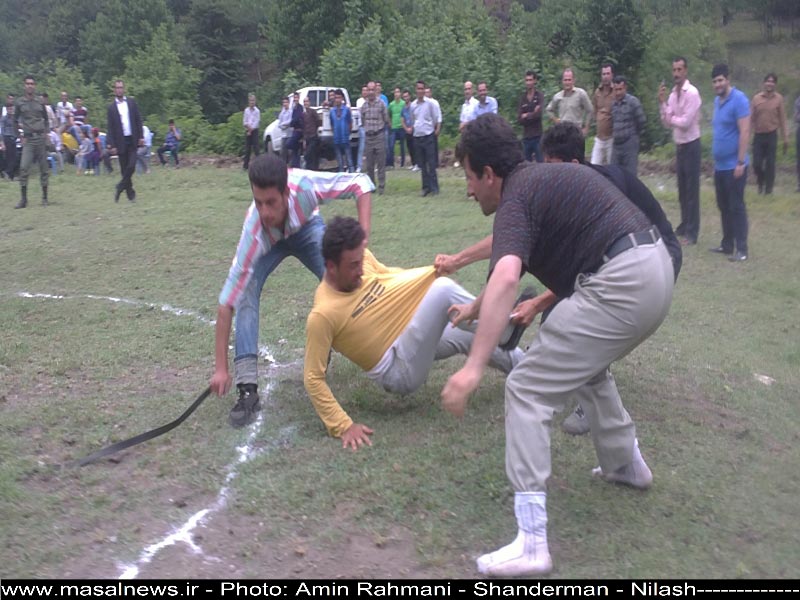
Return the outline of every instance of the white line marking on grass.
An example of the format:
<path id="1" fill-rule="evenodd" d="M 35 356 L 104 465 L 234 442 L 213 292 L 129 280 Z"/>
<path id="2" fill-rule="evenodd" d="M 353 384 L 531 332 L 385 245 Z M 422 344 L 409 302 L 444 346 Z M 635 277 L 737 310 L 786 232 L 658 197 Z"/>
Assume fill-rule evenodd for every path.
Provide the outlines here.
<path id="1" fill-rule="evenodd" d="M 195 513 L 178 529 L 160 541 L 146 547 L 140 554 L 136 563 L 118 565 L 122 571 L 118 579 L 135 579 L 139 574 L 140 568 L 151 562 L 160 551 L 179 542 L 187 545 L 194 554 L 204 555 L 202 548 L 194 542 L 192 531 L 199 526 L 204 524 L 208 516 L 225 507 L 230 495 L 230 484 L 238 474 L 238 467 L 262 453 L 278 448 L 296 429 L 294 425 L 282 429 L 278 438 L 266 449 L 256 449 L 255 440 L 263 423 L 263 408 L 254 423 L 250 426 L 247 438 L 244 444 L 236 448 L 238 455 L 237 459 L 226 468 L 227 472 L 223 486 L 218 493 L 214 504 Z M 58 300 L 84 298 L 122 303 L 133 306 L 154 308 L 180 316 L 190 316 L 208 325 L 215 325 L 216 321 L 207 318 L 194 311 L 174 307 L 168 304 L 158 304 L 122 298 L 92 295 L 82 295 L 70 296 L 39 293 L 20 292 L 16 295 L 23 298 L 53 299 Z M 267 346 L 263 345 L 259 347 L 259 355 L 269 361 L 273 367 L 284 367 L 293 366 L 297 361 L 286 365 L 278 364 Z M 273 378 L 266 378 L 263 388 L 265 397 L 269 397 L 270 392 L 277 386 Z"/>

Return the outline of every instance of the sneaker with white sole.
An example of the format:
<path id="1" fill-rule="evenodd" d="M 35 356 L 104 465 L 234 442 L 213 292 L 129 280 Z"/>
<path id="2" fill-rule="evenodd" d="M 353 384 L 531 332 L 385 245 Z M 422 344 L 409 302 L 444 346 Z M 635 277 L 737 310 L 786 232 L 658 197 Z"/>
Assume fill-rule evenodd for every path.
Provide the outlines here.
<path id="1" fill-rule="evenodd" d="M 642 456 L 638 446 L 638 439 L 635 442 L 633 458 L 632 462 L 610 473 L 604 473 L 601 467 L 592 468 L 592 475 L 601 478 L 607 482 L 623 484 L 642 490 L 647 489 L 651 486 L 653 479 L 652 473 Z"/>

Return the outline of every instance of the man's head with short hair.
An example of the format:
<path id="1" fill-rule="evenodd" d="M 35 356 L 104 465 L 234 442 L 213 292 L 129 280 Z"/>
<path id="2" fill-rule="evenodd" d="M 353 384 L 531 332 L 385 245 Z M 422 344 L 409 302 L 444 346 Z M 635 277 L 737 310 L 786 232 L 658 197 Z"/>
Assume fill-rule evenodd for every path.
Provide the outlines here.
<path id="1" fill-rule="evenodd" d="M 473 96 L 473 85 L 471 81 L 466 81 L 464 84 L 464 93 L 465 101 L 469 101 Z"/>
<path id="2" fill-rule="evenodd" d="M 562 76 L 562 87 L 564 91 L 571 91 L 574 87 L 574 72 L 570 69 L 564 69 Z"/>
<path id="3" fill-rule="evenodd" d="M 727 65 L 728 64 L 720 63 L 713 66 L 711 74 L 713 90 L 717 96 L 724 97 L 729 93 L 730 89 L 729 69 Z"/>
<path id="4" fill-rule="evenodd" d="M 432 98 L 432 91 L 430 86 L 426 85 L 425 88 L 424 92 L 426 97 L 428 98 Z"/>
<path id="5" fill-rule="evenodd" d="M 367 83 L 367 97 L 370 101 L 374 101 L 377 97 L 378 92 L 377 91 L 377 84 L 371 81 Z"/>
<path id="6" fill-rule="evenodd" d="M 393 91 L 395 101 L 399 100 L 401 96 L 401 90 L 399 87 L 395 87 Z"/>
<path id="7" fill-rule="evenodd" d="M 45 101 L 49 101 L 49 96 L 47 92 L 42 92 L 41 96 Z"/>
<path id="8" fill-rule="evenodd" d="M 78 109 L 82 108 L 82 97 L 78 96 L 76 96 L 75 99 L 75 105 Z"/>
<path id="9" fill-rule="evenodd" d="M 175 123 L 174 119 L 169 119 L 168 121 L 168 125 L 170 125 L 170 126 L 175 124 Z"/>
<path id="10" fill-rule="evenodd" d="M 488 93 L 488 87 L 486 81 L 482 81 L 478 83 L 477 89 L 478 99 L 481 104 L 485 104 Z"/>
<path id="11" fill-rule="evenodd" d="M 335 217 L 327 223 L 322 242 L 322 255 L 326 266 L 325 280 L 338 291 L 348 293 L 360 288 L 363 270 L 364 242 L 366 235 L 359 222 L 350 217 Z"/>
<path id="12" fill-rule="evenodd" d="M 402 99 L 407 103 L 411 102 L 410 92 L 407 88 L 402 91 Z"/>
<path id="13" fill-rule="evenodd" d="M 249 94 L 248 95 L 248 104 L 250 108 L 251 108 L 255 107 L 256 99 L 256 98 L 255 94 L 251 93 Z"/>
<path id="14" fill-rule="evenodd" d="M 417 100 L 423 99 L 425 95 L 425 88 L 426 86 L 424 80 L 418 80 L 415 85 L 415 89 Z"/>
<path id="15" fill-rule="evenodd" d="M 15 95 L 11 93 L 7 95 L 6 104 L 6 106 L 13 106 L 15 98 Z"/>
<path id="16" fill-rule="evenodd" d="M 68 101 L 68 94 L 66 91 L 62 91 L 60 94 L 61 101 L 65 103 Z"/>
<path id="17" fill-rule="evenodd" d="M 114 81 L 114 94 L 116 98 L 120 99 L 124 98 L 125 94 L 125 89 L 124 82 L 120 79 Z"/>
<path id="18" fill-rule="evenodd" d="M 503 117 L 490 113 L 480 116 L 466 125 L 456 148 L 456 158 L 463 164 L 468 184 L 468 193 L 477 199 L 485 215 L 493 214 L 499 203 L 503 180 L 524 160 L 521 144 L 510 124 Z"/>
<path id="19" fill-rule="evenodd" d="M 254 200 L 263 227 L 283 228 L 288 212 L 288 200 L 289 194 L 287 164 L 280 158 L 272 153 L 261 154 L 251 161 L 248 171 L 248 175 Z"/>
<path id="20" fill-rule="evenodd" d="M 368 94 L 368 87 L 366 84 L 362 86 L 361 90 L 361 94 L 362 98 L 366 99 Z"/>
<path id="21" fill-rule="evenodd" d="M 763 81 L 763 86 L 765 91 L 770 94 L 774 92 L 778 80 L 777 76 L 773 73 L 768 73 L 765 77 Z"/>
<path id="22" fill-rule="evenodd" d="M 344 103 L 344 94 L 342 90 L 337 88 L 334 92 L 334 103 L 337 107 L 343 105 Z"/>
<path id="23" fill-rule="evenodd" d="M 538 78 L 536 72 L 532 70 L 528 70 L 525 74 L 525 81 L 526 89 L 531 90 L 535 88 Z"/>
<path id="24" fill-rule="evenodd" d="M 672 67 L 673 81 L 676 86 L 683 86 L 688 76 L 688 65 L 687 60 L 683 57 L 676 57 L 672 63 Z"/>
<path id="25" fill-rule="evenodd" d="M 601 86 L 611 86 L 614 75 L 614 67 L 610 63 L 606 63 L 601 66 Z"/>
<path id="26" fill-rule="evenodd" d="M 574 123 L 562 121 L 549 128 L 542 137 L 541 144 L 541 149 L 546 162 L 575 162 L 585 164 L 585 142 L 580 128 Z"/>
<path id="27" fill-rule="evenodd" d="M 24 79 L 24 87 L 26 95 L 33 95 L 36 85 L 34 77 L 30 75 L 26 75 Z"/>
<path id="28" fill-rule="evenodd" d="M 283 97 L 282 100 L 282 108 L 284 109 L 288 108 L 289 104 L 289 98 L 287 97 Z"/>
<path id="29" fill-rule="evenodd" d="M 624 76 L 618 75 L 613 78 L 613 91 L 615 99 L 618 101 L 622 100 L 627 93 L 627 80 Z"/>

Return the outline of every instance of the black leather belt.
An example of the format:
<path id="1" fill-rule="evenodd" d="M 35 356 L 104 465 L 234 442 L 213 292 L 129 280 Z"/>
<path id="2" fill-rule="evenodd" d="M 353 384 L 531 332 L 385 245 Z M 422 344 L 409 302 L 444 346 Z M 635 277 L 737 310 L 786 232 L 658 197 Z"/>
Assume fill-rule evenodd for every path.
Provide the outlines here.
<path id="1" fill-rule="evenodd" d="M 380 130 L 370 131 L 366 131 L 366 135 L 369 136 L 373 136 L 378 135 L 385 132 L 384 131 L 383 129 Z"/>
<path id="2" fill-rule="evenodd" d="M 603 257 L 603 263 L 607 262 L 623 252 L 641 245 L 651 245 L 657 243 L 661 236 L 658 228 L 654 226 L 647 230 L 634 233 L 630 233 L 619 238 L 609 246 Z"/>

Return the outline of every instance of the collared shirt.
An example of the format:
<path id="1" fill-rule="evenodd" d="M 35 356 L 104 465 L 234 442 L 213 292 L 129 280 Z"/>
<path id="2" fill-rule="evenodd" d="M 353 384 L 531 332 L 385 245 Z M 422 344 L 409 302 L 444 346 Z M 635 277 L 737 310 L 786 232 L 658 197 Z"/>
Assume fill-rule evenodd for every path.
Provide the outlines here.
<path id="1" fill-rule="evenodd" d="M 308 140 L 318 135 L 318 128 L 321 124 L 321 118 L 315 109 L 310 107 L 304 111 L 303 120 L 304 125 L 303 128 L 303 137 Z"/>
<path id="2" fill-rule="evenodd" d="M 289 192 L 287 218 L 282 229 L 272 227 L 264 229 L 254 200 L 246 215 L 240 239 L 226 280 L 219 297 L 219 304 L 236 309 L 249 282 L 259 258 L 267 253 L 280 241 L 296 233 L 314 216 L 319 213 L 319 205 L 335 198 L 359 197 L 376 189 L 371 180 L 366 174 L 331 173 L 298 169 L 288 169 L 288 188 Z"/>
<path id="3" fill-rule="evenodd" d="M 682 86 L 680 96 L 677 92 L 677 86 L 674 87 L 666 102 L 660 105 L 660 114 L 662 123 L 665 127 L 672 128 L 674 143 L 681 144 L 692 142 L 700 137 L 700 110 L 702 102 L 699 92 L 687 79 Z"/>
<path id="4" fill-rule="evenodd" d="M 78 127 L 85 125 L 88 113 L 87 109 L 84 107 L 79 108 L 81 109 L 76 109 L 72 112 L 72 116 L 75 123 Z"/>
<path id="5" fill-rule="evenodd" d="M 390 124 L 386 105 L 379 99 L 368 100 L 364 103 L 359 111 L 364 129 L 367 134 L 375 134 L 384 132 L 386 126 Z"/>
<path id="6" fill-rule="evenodd" d="M 244 110 L 243 115 L 243 125 L 253 130 L 258 129 L 260 122 L 260 110 L 256 107 L 251 107 L 247 106 Z"/>
<path id="7" fill-rule="evenodd" d="M 330 121 L 333 132 L 333 138 L 334 144 L 345 144 L 349 143 L 352 124 L 352 119 L 351 112 L 348 106 L 343 104 L 339 107 L 332 107 L 329 113 Z"/>
<path id="8" fill-rule="evenodd" d="M 622 144 L 634 136 L 640 136 L 644 128 L 646 122 L 646 118 L 641 103 L 636 97 L 626 93 L 622 100 L 613 102 L 612 111 L 613 133 L 614 144 Z"/>
<path id="9" fill-rule="evenodd" d="M 593 98 L 593 105 L 596 122 L 597 138 L 602 140 L 606 140 L 612 137 L 612 117 L 611 113 L 614 100 L 613 89 L 610 85 L 606 88 L 601 86 L 596 89 Z"/>
<path id="10" fill-rule="evenodd" d="M 142 128 L 143 132 L 143 138 L 145 147 L 152 147 L 152 142 L 153 134 L 149 128 L 144 124 Z"/>
<path id="11" fill-rule="evenodd" d="M 713 133 L 712 146 L 712 154 L 714 158 L 716 171 L 734 170 L 737 165 L 740 134 L 737 120 L 750 116 L 749 102 L 745 94 L 735 87 L 731 87 L 728 97 L 722 101 L 718 95 L 714 100 L 714 112 L 712 120 Z M 749 163 L 747 154 L 745 154 L 745 165 Z"/>
<path id="12" fill-rule="evenodd" d="M 168 130 L 168 131 L 165 137 L 165 145 L 169 148 L 176 148 L 180 139 L 181 135 L 180 129 L 176 128 L 174 134 L 172 130 Z"/>
<path id="13" fill-rule="evenodd" d="M 569 95 L 565 94 L 564 89 L 555 94 L 555 95 L 546 108 L 546 112 L 553 118 L 557 118 L 561 121 L 571 122 L 576 124 L 582 126 L 587 116 L 593 115 L 593 109 L 592 104 L 585 90 L 581 88 L 575 87 Z"/>
<path id="14" fill-rule="evenodd" d="M 52 108 L 49 104 L 45 104 L 45 108 L 48 116 L 48 128 L 51 129 L 58 126 L 57 119 L 54 112 Z"/>
<path id="15" fill-rule="evenodd" d="M 434 133 L 437 122 L 437 117 L 438 113 L 434 104 L 430 99 L 426 98 L 423 101 L 415 100 L 411 103 L 410 108 L 414 137 L 423 137 Z"/>
<path id="16" fill-rule="evenodd" d="M 781 94 L 774 92 L 771 96 L 762 91 L 754 96 L 752 101 L 751 108 L 752 115 L 751 120 L 754 133 L 771 133 L 775 131 L 780 130 L 784 140 L 788 138 L 788 131 L 787 120 L 784 108 L 784 100 Z"/>
<path id="17" fill-rule="evenodd" d="M 462 105 L 460 115 L 460 123 L 468 122 L 474 119 L 474 107 L 478 104 L 478 100 L 474 97 L 470 97 L 469 101 L 465 101 Z"/>
<path id="18" fill-rule="evenodd" d="M 55 131 L 51 130 L 49 134 L 50 142 L 55 149 L 56 152 L 61 152 L 62 148 L 62 144 L 60 135 Z"/>
<path id="19" fill-rule="evenodd" d="M 15 138 L 17 137 L 17 131 L 14 116 L 6 111 L 0 119 L 0 133 L 4 136 Z"/>
<path id="20" fill-rule="evenodd" d="M 115 98 L 115 102 L 118 113 L 119 113 L 122 126 L 122 130 L 123 136 L 127 137 L 132 135 L 132 133 L 129 115 L 129 108 L 126 97 L 122 97 L 124 98 L 121 100 Z"/>
<path id="21" fill-rule="evenodd" d="M 35 95 L 29 99 L 24 95 L 15 99 L 14 129 L 22 129 L 25 136 L 36 134 L 44 134 L 48 132 L 48 119 L 45 107 Z"/>
<path id="22" fill-rule="evenodd" d="M 542 136 L 542 108 L 544 104 L 544 96 L 542 92 L 535 88 L 533 98 L 529 100 L 527 89 L 521 96 L 518 102 L 518 121 L 523 127 L 523 137 L 527 139 Z M 538 114 L 526 117 L 523 119 L 522 115 L 525 114 L 531 115 L 535 111 L 537 107 L 540 107 Z"/>
<path id="23" fill-rule="evenodd" d="M 643 231 L 652 226 L 649 220 L 618 188 L 587 166 L 570 163 L 552 164 L 522 163 L 504 179 L 501 200 L 494 219 L 492 252 L 490 272 L 504 255 L 514 255 L 520 257 L 524 269 L 536 277 L 559 297 L 569 297 L 573 292 L 577 276 L 582 273 L 593 272 L 601 264 L 606 251 L 613 242 L 626 234 Z"/>
<path id="24" fill-rule="evenodd" d="M 498 104 L 495 98 L 490 96 L 486 96 L 486 102 L 482 103 L 478 101 L 473 110 L 473 119 L 477 119 L 479 116 L 490 113 L 494 114 L 498 114 Z"/>
<path id="25" fill-rule="evenodd" d="M 288 137 L 291 133 L 291 126 L 292 112 L 291 108 L 287 107 L 288 108 L 282 108 L 279 114 L 278 119 L 278 125 L 282 135 L 282 137 Z"/>

